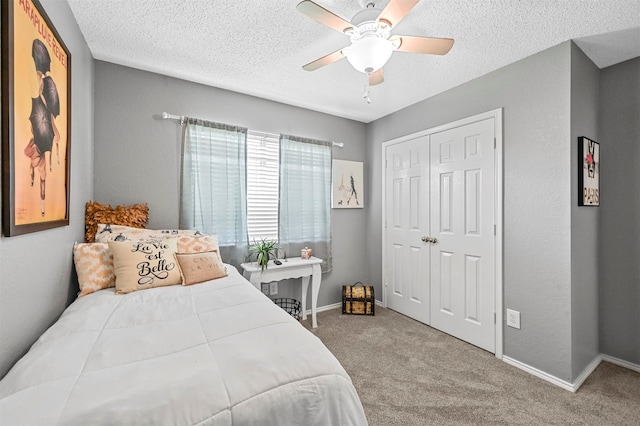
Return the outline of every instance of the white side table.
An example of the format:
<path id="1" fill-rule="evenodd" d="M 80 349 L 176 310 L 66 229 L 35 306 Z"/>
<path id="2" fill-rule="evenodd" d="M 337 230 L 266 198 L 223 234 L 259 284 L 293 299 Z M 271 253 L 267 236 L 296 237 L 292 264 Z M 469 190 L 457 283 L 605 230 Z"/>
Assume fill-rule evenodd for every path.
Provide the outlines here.
<path id="1" fill-rule="evenodd" d="M 243 275 L 260 291 L 260 283 L 279 281 L 286 279 L 301 278 L 302 288 L 302 319 L 306 321 L 306 303 L 308 286 L 311 277 L 312 289 L 312 329 L 317 327 L 316 313 L 318 296 L 321 283 L 321 270 L 320 265 L 324 260 L 314 257 L 307 259 L 303 259 L 299 257 L 293 258 L 281 259 L 282 265 L 277 265 L 270 261 L 267 268 L 263 270 L 256 262 L 246 263 L 240 264 L 244 271 Z"/>

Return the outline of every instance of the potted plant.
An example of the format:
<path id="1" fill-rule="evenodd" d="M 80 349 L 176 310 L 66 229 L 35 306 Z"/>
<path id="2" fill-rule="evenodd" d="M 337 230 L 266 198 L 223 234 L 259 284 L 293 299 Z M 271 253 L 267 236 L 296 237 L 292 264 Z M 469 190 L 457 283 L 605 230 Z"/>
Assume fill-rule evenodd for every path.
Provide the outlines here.
<path id="1" fill-rule="evenodd" d="M 254 239 L 254 244 L 250 247 L 248 256 L 251 260 L 255 260 L 261 266 L 261 270 L 267 269 L 268 262 L 271 258 L 276 259 L 277 257 L 277 251 L 279 248 L 277 241 L 269 240 L 264 238 L 257 243 Z"/>

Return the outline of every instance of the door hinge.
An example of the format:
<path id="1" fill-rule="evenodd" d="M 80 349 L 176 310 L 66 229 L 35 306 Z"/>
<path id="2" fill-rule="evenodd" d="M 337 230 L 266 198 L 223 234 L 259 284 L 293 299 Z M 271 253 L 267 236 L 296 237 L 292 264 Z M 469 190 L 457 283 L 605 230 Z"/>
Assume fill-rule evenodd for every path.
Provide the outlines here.
<path id="1" fill-rule="evenodd" d="M 385 159 L 385 170 L 387 168 L 388 160 Z"/>
<path id="2" fill-rule="evenodd" d="M 497 322 L 497 316 L 495 311 L 494 313 L 494 324 L 498 323 Z"/>
<path id="3" fill-rule="evenodd" d="M 494 149 L 498 148 L 497 147 L 497 140 L 498 139 L 494 138 Z"/>
<path id="4" fill-rule="evenodd" d="M 497 234 L 497 225 L 494 224 L 494 236 L 498 235 Z"/>

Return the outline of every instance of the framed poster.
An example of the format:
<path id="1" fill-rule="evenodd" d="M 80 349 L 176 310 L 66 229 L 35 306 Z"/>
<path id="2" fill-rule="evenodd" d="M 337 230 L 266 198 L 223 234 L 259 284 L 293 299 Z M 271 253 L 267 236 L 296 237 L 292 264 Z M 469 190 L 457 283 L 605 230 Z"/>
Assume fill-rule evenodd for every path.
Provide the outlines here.
<path id="1" fill-rule="evenodd" d="M 600 156 L 599 143 L 585 137 L 578 137 L 578 206 L 599 206 L 599 180 Z"/>
<path id="2" fill-rule="evenodd" d="M 68 225 L 69 216 L 71 98 L 71 56 L 66 46 L 38 0 L 2 0 L 2 217 L 4 236 L 13 236 Z"/>
<path id="3" fill-rule="evenodd" d="M 364 208 L 363 179 L 363 162 L 339 160 L 333 160 L 332 165 L 332 208 Z"/>

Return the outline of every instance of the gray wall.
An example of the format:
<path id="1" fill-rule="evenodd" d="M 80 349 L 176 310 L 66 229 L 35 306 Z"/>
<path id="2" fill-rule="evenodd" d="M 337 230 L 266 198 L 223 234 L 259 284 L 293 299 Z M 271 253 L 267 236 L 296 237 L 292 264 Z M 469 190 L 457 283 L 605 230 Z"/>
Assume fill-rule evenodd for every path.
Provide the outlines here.
<path id="1" fill-rule="evenodd" d="M 584 136 L 598 142 L 599 70 L 595 65 L 573 42 L 571 48 L 571 152 L 570 156 L 571 172 L 571 299 L 572 353 L 572 372 L 573 379 L 577 378 L 582 372 L 599 354 L 598 323 L 598 265 L 599 251 L 598 247 L 599 207 L 578 207 L 578 137 Z"/>
<path id="2" fill-rule="evenodd" d="M 184 115 L 276 133 L 287 133 L 306 137 L 344 142 L 345 148 L 334 148 L 334 158 L 356 161 L 365 161 L 365 124 L 358 122 L 224 90 L 104 62 L 96 61 L 95 66 L 95 200 L 113 205 L 146 202 L 150 209 L 149 228 L 179 227 L 179 190 L 180 126 L 178 122 L 159 119 L 159 114 L 164 111 L 178 115 Z M 367 274 L 365 252 L 365 211 L 361 209 L 332 210 L 333 271 L 323 276 L 318 306 L 336 303 L 341 300 L 341 285 L 366 280 Z M 300 294 L 299 285 L 289 290 L 281 287 L 279 294 Z"/>
<path id="3" fill-rule="evenodd" d="M 602 151 L 600 225 L 600 291 L 599 295 L 600 315 L 600 352 L 636 364 L 640 364 L 640 170 L 640 74 L 640 58 L 636 58 L 600 71 L 600 104 L 599 139 Z"/>
<path id="4" fill-rule="evenodd" d="M 573 190 L 569 165 L 571 149 L 570 138 L 570 60 L 571 44 L 567 42 L 503 68 L 378 120 L 368 126 L 367 181 L 371 183 L 367 194 L 369 202 L 367 230 L 371 277 L 377 291 L 381 291 L 381 143 L 402 136 L 476 114 L 503 107 L 504 145 L 504 307 L 521 311 L 521 330 L 505 327 L 504 340 L 504 354 L 569 382 L 572 378 L 571 359 L 571 215 L 570 194 Z"/>
<path id="5" fill-rule="evenodd" d="M 72 84 L 71 173 L 69 226 L 8 238 L 0 237 L 0 377 L 4 376 L 8 370 L 28 349 L 31 345 L 59 316 L 78 290 L 72 263 L 72 248 L 74 241 L 82 241 L 84 237 L 84 203 L 93 197 L 93 60 L 84 39 L 66 2 L 50 0 L 41 0 L 43 6 L 71 53 L 72 73 Z"/>

